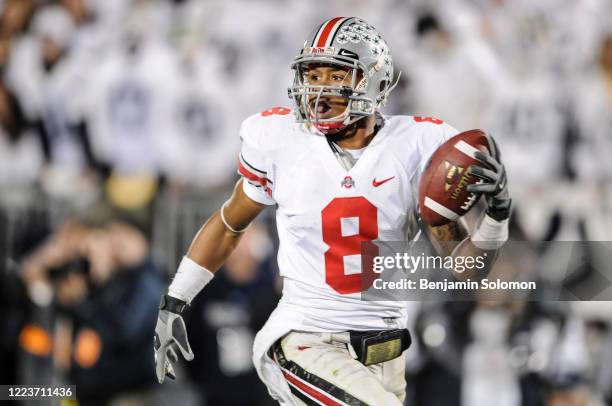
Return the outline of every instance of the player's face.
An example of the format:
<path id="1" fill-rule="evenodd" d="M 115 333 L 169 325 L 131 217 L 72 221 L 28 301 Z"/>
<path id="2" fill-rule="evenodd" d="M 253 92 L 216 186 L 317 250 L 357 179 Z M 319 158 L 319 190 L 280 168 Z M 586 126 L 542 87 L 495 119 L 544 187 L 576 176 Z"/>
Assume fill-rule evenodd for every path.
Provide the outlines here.
<path id="1" fill-rule="evenodd" d="M 352 69 L 333 66 L 310 66 L 303 72 L 305 85 L 324 86 L 331 86 L 338 87 L 345 86 L 352 87 Z M 322 95 L 319 99 L 318 104 L 316 102 L 317 96 L 312 94 L 309 98 L 309 104 L 314 113 L 321 119 L 332 118 L 344 113 L 348 103 L 347 99 L 343 97 Z M 317 111 L 314 111 L 316 105 Z"/>

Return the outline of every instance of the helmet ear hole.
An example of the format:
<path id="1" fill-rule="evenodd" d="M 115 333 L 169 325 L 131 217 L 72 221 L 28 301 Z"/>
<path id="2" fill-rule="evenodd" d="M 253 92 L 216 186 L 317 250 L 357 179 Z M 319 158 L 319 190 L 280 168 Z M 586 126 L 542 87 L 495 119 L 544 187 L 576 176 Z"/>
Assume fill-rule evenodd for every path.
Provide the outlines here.
<path id="1" fill-rule="evenodd" d="M 384 80 L 380 82 L 379 87 L 379 92 L 381 92 L 383 91 L 389 86 L 390 82 L 391 81 L 385 80 Z"/>

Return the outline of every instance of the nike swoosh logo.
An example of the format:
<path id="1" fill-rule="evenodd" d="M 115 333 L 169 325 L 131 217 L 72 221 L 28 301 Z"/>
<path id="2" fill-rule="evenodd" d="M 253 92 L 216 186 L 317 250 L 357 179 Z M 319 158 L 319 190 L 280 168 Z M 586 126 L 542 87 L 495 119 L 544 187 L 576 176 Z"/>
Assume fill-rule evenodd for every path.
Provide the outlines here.
<path id="1" fill-rule="evenodd" d="M 373 179 L 372 183 L 373 187 L 378 187 L 387 182 L 395 178 L 395 176 L 393 176 L 386 179 L 380 181 L 376 181 L 376 178 Z"/>

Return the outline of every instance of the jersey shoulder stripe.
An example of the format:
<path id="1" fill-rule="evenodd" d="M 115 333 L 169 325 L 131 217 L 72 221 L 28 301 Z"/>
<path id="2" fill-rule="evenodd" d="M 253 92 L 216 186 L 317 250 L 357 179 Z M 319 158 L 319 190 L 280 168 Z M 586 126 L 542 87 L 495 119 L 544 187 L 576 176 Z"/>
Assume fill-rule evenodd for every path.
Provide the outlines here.
<path id="1" fill-rule="evenodd" d="M 244 157 L 243 153 L 239 153 L 239 165 L 243 166 L 245 169 L 247 171 L 258 177 L 265 178 L 268 172 L 257 168 L 246 160 Z"/>
<path id="2" fill-rule="evenodd" d="M 239 160 L 238 169 L 238 173 L 244 177 L 248 183 L 258 188 L 263 188 L 264 192 L 269 196 L 272 197 L 272 188 L 271 190 L 272 181 L 265 177 L 259 176 L 248 169 L 244 165 L 242 160 Z"/>

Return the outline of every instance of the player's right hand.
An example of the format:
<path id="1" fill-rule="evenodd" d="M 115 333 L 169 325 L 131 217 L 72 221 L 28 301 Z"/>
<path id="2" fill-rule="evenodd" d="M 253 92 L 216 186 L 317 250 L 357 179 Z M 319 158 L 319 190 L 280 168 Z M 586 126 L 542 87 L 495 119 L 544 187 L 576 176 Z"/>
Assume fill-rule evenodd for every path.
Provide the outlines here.
<path id="1" fill-rule="evenodd" d="M 510 213 L 511 199 L 509 194 L 506 170 L 501 160 L 501 153 L 493 137 L 487 134 L 488 143 L 491 153 L 486 154 L 476 150 L 475 157 L 480 163 L 480 165 L 472 165 L 467 169 L 470 174 L 480 178 L 480 182 L 476 184 L 468 185 L 467 190 L 473 193 L 484 193 L 487 203 L 487 208 L 486 213 L 492 218 L 498 221 L 509 219 Z"/>
<path id="2" fill-rule="evenodd" d="M 159 383 L 162 384 L 166 376 L 172 379 L 176 377 L 173 366 L 178 360 L 178 356 L 179 352 L 187 362 L 193 360 L 194 356 L 188 341 L 185 324 L 181 314 L 186 306 L 185 302 L 164 294 L 161 301 L 157 324 L 155 330 L 154 342 L 156 373 Z"/>

